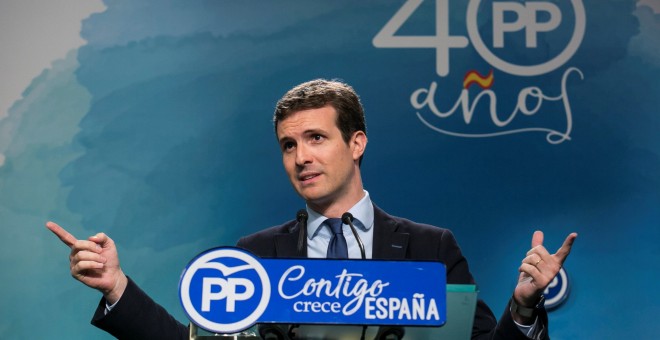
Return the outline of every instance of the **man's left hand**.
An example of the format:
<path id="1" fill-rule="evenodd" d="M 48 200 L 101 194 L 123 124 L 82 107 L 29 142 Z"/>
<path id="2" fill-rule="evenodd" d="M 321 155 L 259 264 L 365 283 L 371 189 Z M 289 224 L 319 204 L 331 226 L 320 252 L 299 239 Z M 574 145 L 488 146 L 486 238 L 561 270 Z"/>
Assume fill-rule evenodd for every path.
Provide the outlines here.
<path id="1" fill-rule="evenodd" d="M 577 233 L 572 233 L 567 237 L 562 245 L 555 254 L 550 254 L 543 245 L 544 234 L 540 231 L 535 231 L 532 240 L 532 248 L 528 251 L 519 268 L 520 275 L 518 283 L 514 291 L 513 297 L 518 305 L 528 307 L 534 306 L 539 300 L 542 293 L 558 273 L 571 250 L 573 243 L 577 236 Z M 519 319 L 515 314 L 513 319 Z"/>

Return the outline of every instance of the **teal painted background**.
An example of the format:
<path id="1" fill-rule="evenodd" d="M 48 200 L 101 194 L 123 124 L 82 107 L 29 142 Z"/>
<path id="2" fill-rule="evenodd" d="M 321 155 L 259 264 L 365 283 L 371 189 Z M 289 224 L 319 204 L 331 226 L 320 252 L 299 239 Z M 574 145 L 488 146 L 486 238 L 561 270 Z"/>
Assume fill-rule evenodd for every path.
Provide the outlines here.
<path id="1" fill-rule="evenodd" d="M 0 315 L 0 338 L 102 339 L 110 337 L 88 324 L 100 295 L 72 279 L 68 272 L 68 250 L 42 226 L 48 219 L 58 222 L 81 239 L 103 230 L 118 243 L 123 270 L 181 321 L 186 321 L 177 297 L 178 278 L 187 261 L 202 250 L 219 245 L 234 245 L 238 237 L 290 219 L 304 204 L 290 187 L 283 170 L 270 119 L 275 102 L 291 86 L 316 77 L 341 78 L 356 87 L 367 112 L 369 144 L 363 167 L 365 186 L 376 203 L 390 213 L 452 229 L 466 254 L 485 300 L 499 316 L 514 287 L 518 265 L 535 229 L 545 230 L 547 247 L 555 250 L 571 230 L 580 233 L 566 267 L 572 282 L 571 296 L 563 306 L 550 314 L 551 336 L 556 339 L 619 339 L 632 334 L 651 339 L 655 333 L 651 316 L 657 314 L 659 249 L 660 195 L 660 21 L 658 1 L 584 0 L 587 21 L 584 38 L 575 55 L 557 70 L 533 77 L 518 77 L 494 68 L 494 87 L 501 116 L 514 109 L 520 88 L 536 85 L 548 94 L 559 95 L 562 74 L 570 67 L 579 68 L 585 77 L 570 76 L 566 85 L 572 111 L 571 140 L 553 146 L 542 132 L 477 139 L 450 137 L 428 128 L 417 118 L 416 111 L 431 120 L 428 110 L 416 110 L 410 103 L 411 93 L 436 81 L 438 106 L 446 112 L 461 94 L 464 73 L 472 69 L 484 74 L 493 68 L 471 47 L 450 50 L 450 74 L 442 78 L 435 73 L 435 49 L 376 49 L 371 40 L 406 1 L 205 1 L 105 0 L 102 9 L 84 19 L 78 35 L 86 41 L 43 68 L 0 118 L 0 267 L 3 273 Z M 552 34 L 540 35 L 538 49 L 524 49 L 522 34 L 511 34 L 501 56 L 531 65 L 561 51 L 570 36 L 575 19 L 568 1 L 553 1 L 564 13 L 562 25 Z M 563 105 L 548 101 L 537 115 L 517 118 L 509 127 L 541 126 L 558 129 L 567 127 Z M 426 0 L 400 30 L 401 35 L 435 34 L 435 2 Z M 495 131 L 484 103 L 477 106 L 472 124 L 466 125 L 459 114 L 436 123 L 459 131 Z M 466 36 L 466 2 L 450 1 L 450 33 Z M 487 9 L 478 19 L 483 35 L 491 36 Z M 29 41 L 27 31 L 4 31 L 1 36 Z M 0 7 L 5 15 L 17 9 L 3 1 Z M 481 90 L 470 87 L 472 98 Z"/>

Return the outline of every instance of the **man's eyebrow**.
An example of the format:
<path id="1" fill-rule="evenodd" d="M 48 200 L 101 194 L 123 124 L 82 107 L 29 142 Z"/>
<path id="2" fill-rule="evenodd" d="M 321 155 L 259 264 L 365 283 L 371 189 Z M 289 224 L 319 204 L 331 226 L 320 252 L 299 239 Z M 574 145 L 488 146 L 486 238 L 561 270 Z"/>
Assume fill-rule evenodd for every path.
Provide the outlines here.
<path id="1" fill-rule="evenodd" d="M 322 129 L 308 129 L 303 132 L 303 135 L 318 134 L 326 134 L 326 131 Z"/>
<path id="2" fill-rule="evenodd" d="M 307 136 L 315 134 L 320 134 L 325 135 L 328 133 L 323 129 L 318 128 L 314 128 L 312 129 L 308 129 L 302 132 L 302 136 Z M 278 139 L 278 141 L 280 144 L 286 141 L 296 140 L 295 139 L 295 138 L 288 136 L 283 136 Z"/>

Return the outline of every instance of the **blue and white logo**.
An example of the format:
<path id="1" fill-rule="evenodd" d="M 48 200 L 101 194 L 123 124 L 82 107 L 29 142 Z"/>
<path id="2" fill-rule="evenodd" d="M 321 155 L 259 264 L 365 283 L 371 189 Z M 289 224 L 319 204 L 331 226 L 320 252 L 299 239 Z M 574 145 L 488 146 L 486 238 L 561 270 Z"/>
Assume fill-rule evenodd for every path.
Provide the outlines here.
<path id="1" fill-rule="evenodd" d="M 570 291 L 569 286 L 569 281 L 568 276 L 564 268 L 561 268 L 559 272 L 555 278 L 551 282 L 545 290 L 544 293 L 546 299 L 544 305 L 546 309 L 550 310 L 559 307 L 566 300 L 568 296 Z"/>
<path id="2" fill-rule="evenodd" d="M 270 300 L 271 290 L 270 282 L 267 272 L 255 257 L 244 251 L 234 248 L 217 248 L 203 252 L 190 262 L 182 274 L 179 286 L 180 297 L 182 305 L 190 320 L 204 329 L 219 333 L 233 333 L 250 327 L 256 322 L 266 309 Z"/>
<path id="3" fill-rule="evenodd" d="M 244 250 L 231 247 L 220 247 L 203 252 L 191 261 L 181 276 L 179 291 L 181 303 L 189 319 L 203 329 L 216 333 L 236 333 L 259 323 L 329 324 L 440 326 L 446 322 L 446 269 L 443 263 L 435 261 L 420 261 L 350 260 L 258 258 Z"/>

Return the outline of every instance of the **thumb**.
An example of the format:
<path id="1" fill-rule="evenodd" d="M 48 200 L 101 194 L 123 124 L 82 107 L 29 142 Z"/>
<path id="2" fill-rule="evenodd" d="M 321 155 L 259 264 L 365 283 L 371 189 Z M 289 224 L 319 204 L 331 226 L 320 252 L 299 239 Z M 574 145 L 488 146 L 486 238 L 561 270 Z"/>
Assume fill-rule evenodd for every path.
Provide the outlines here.
<path id="1" fill-rule="evenodd" d="M 113 242 L 111 238 L 106 235 L 106 234 L 101 232 L 93 236 L 89 237 L 89 240 L 94 242 L 96 243 L 103 248 L 106 248 L 113 245 Z"/>
<path id="2" fill-rule="evenodd" d="M 532 242 L 531 244 L 532 248 L 534 248 L 543 244 L 544 235 L 542 231 L 537 231 L 539 230 L 535 231 L 532 238 Z"/>

